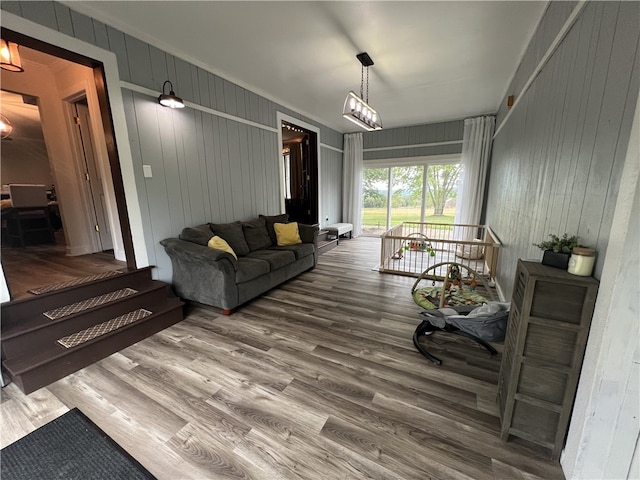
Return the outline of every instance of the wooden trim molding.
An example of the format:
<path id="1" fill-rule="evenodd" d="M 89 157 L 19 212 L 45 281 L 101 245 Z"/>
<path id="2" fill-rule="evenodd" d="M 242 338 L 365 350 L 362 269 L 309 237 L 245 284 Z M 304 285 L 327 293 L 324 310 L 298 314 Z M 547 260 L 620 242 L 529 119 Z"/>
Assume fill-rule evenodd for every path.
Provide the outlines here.
<path id="1" fill-rule="evenodd" d="M 464 140 L 459 140 L 439 142 L 435 142 L 418 144 L 398 145 L 391 146 L 387 147 L 383 147 L 367 148 L 363 149 L 363 152 L 384 151 L 401 149 L 405 149 L 436 146 L 449 145 L 462 144 Z"/>
<path id="2" fill-rule="evenodd" d="M 509 119 L 511 115 L 516 109 L 524 96 L 553 54 L 559 46 L 569 31 L 576 21 L 579 15 L 587 4 L 587 0 L 581 0 L 576 5 L 571 14 L 566 21 L 547 50 L 521 90 L 515 96 L 515 100 L 500 124 L 498 125 L 492 138 L 495 139 Z"/>

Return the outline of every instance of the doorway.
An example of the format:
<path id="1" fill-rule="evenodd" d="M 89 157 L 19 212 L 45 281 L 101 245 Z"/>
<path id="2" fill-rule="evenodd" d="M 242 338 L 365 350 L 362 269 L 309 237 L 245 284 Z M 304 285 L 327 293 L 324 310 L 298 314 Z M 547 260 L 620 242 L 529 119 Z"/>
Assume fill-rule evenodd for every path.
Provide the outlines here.
<path id="1" fill-rule="evenodd" d="M 289 121 L 281 120 L 282 150 L 281 168 L 282 172 L 285 211 L 289 216 L 290 221 L 294 221 L 306 224 L 317 224 L 319 219 L 318 178 L 318 137 L 317 132 L 310 130 Z"/>
<path id="2" fill-rule="evenodd" d="M 50 284 L 68 279 L 57 279 L 58 273 L 73 277 L 88 275 L 77 266 L 84 263 L 70 259 L 87 253 L 107 251 L 95 262 L 84 262 L 91 269 L 98 268 L 98 263 L 131 269 L 136 267 L 136 260 L 124 193 L 125 189 L 116 145 L 110 103 L 107 97 L 103 63 L 31 37 L 2 28 L 2 38 L 19 43 L 25 72 L 2 72 L 2 84 L 12 90 L 21 89 L 27 92 L 40 89 L 37 96 L 48 117 L 43 118 L 44 131 L 53 162 L 67 162 L 53 173 L 58 201 L 62 216 L 67 218 L 64 227 L 65 236 L 74 235 L 82 237 L 77 250 L 60 252 L 60 244 L 51 249 L 51 254 L 67 257 L 72 268 L 50 269 L 46 272 L 34 271 L 32 277 L 48 278 Z M 8 289 L 2 288 L 2 301 L 16 298 L 12 286 L 11 275 L 23 275 L 12 271 L 3 258 L 3 271 Z M 43 73 L 48 61 L 55 74 L 66 80 L 67 84 L 45 79 Z M 87 119 L 85 127 L 72 127 L 70 118 Z M 35 253 L 40 258 L 51 258 L 42 250 L 49 247 L 38 245 Z M 66 119 L 63 106 L 65 98 L 73 115 Z M 73 101 L 68 100 L 72 92 L 84 92 L 84 97 L 74 94 Z M 85 184 L 87 176 L 96 180 L 90 185 Z M 95 159 L 98 155 L 101 162 L 99 167 Z M 31 66 L 31 76 L 27 72 L 27 66 Z M 35 270 L 43 263 L 37 262 Z M 82 158 L 79 163 L 74 157 Z M 73 155 L 79 151 L 82 155 Z M 83 68 L 85 73 L 78 73 Z"/>

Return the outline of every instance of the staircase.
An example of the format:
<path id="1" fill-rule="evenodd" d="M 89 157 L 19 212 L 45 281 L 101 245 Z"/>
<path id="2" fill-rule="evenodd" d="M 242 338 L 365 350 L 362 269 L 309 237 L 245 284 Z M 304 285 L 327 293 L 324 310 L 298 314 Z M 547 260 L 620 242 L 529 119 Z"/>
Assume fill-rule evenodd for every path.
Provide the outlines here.
<path id="1" fill-rule="evenodd" d="M 2 331 L 1 344 L 3 369 L 24 393 L 28 394 L 156 333 L 183 319 L 182 301 L 173 295 L 168 284 L 151 279 L 151 267 L 147 267 L 24 299 L 5 303 L 1 307 Z"/>

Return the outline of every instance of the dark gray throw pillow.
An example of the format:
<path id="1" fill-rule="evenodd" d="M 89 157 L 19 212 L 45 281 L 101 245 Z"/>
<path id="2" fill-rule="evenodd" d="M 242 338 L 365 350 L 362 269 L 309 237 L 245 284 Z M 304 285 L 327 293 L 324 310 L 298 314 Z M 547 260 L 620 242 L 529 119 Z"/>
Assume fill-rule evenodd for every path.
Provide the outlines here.
<path id="1" fill-rule="evenodd" d="M 206 246 L 213 235 L 213 233 L 210 227 L 210 224 L 204 224 L 193 227 L 187 227 L 183 229 L 179 236 L 180 239 L 194 243 Z"/>
<path id="2" fill-rule="evenodd" d="M 211 224 L 211 229 L 215 235 L 217 235 L 224 239 L 238 256 L 242 256 L 246 255 L 251 251 L 245 239 L 242 227 L 242 222 L 237 222 L 222 224 Z"/>
<path id="3" fill-rule="evenodd" d="M 272 246 L 272 241 L 267 230 L 264 219 L 260 218 L 254 220 L 242 223 L 245 239 L 251 251 L 261 250 Z"/>
<path id="4" fill-rule="evenodd" d="M 283 214 L 272 216 L 259 215 L 259 218 L 264 220 L 267 230 L 272 242 L 272 245 L 277 245 L 277 239 L 273 225 L 275 223 L 288 223 L 288 214 Z"/>

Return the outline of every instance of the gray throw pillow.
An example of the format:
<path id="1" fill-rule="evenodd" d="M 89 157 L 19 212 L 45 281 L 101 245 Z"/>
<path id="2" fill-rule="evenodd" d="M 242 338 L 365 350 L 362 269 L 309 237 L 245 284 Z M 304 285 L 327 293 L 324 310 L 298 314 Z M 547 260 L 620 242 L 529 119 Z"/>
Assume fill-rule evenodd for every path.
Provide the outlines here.
<path id="1" fill-rule="evenodd" d="M 224 239 L 238 256 L 242 256 L 246 255 L 251 251 L 245 239 L 241 222 L 237 222 L 222 224 L 211 224 L 211 229 L 215 235 L 217 235 Z"/>
<path id="2" fill-rule="evenodd" d="M 264 220 L 265 224 L 273 245 L 277 245 L 277 239 L 275 231 L 273 225 L 275 223 L 288 223 L 288 214 L 283 214 L 272 216 L 259 215 L 259 218 Z"/>
<path id="3" fill-rule="evenodd" d="M 213 235 L 213 233 L 210 227 L 210 224 L 204 224 L 193 227 L 187 227 L 183 229 L 179 236 L 180 239 L 194 243 L 206 246 Z"/>
<path id="4" fill-rule="evenodd" d="M 267 230 L 264 219 L 260 218 L 254 220 L 242 223 L 245 239 L 251 251 L 261 250 L 272 246 L 272 241 Z"/>

